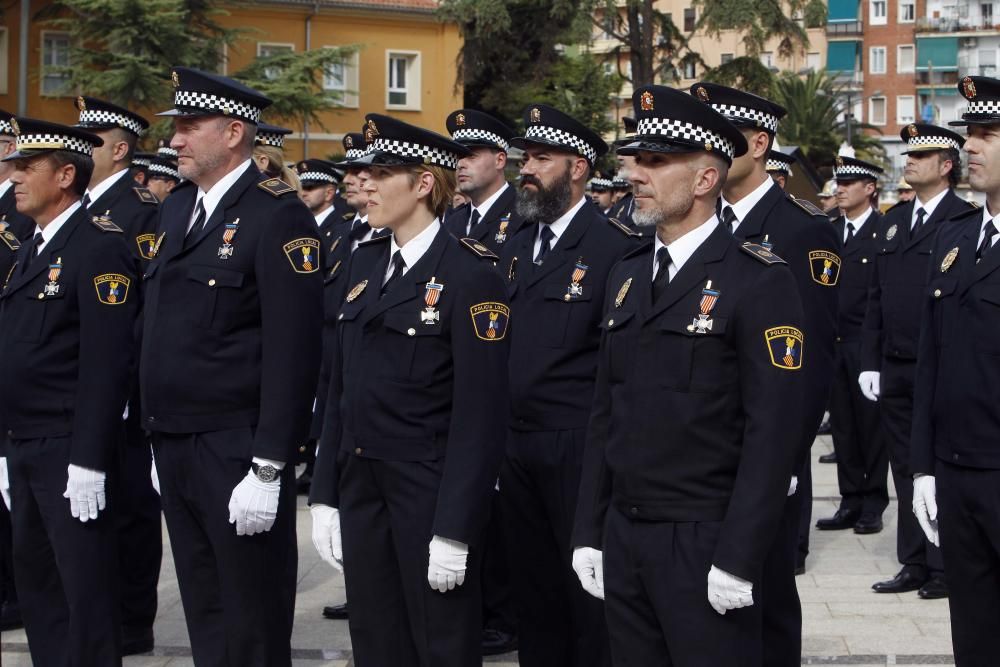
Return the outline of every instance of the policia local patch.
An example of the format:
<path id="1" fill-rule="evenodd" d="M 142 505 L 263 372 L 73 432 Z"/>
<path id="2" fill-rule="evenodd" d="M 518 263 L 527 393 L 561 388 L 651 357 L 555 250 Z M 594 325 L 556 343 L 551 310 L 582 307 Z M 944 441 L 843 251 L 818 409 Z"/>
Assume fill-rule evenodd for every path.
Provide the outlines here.
<path id="1" fill-rule="evenodd" d="M 471 306 L 470 311 L 476 335 L 479 339 L 492 342 L 499 341 L 504 338 L 509 320 L 509 308 L 504 304 L 497 302 L 485 302 Z"/>
<path id="2" fill-rule="evenodd" d="M 100 275 L 94 278 L 94 283 L 99 302 L 106 305 L 119 305 L 125 303 L 127 299 L 130 283 L 130 279 L 125 275 L 109 273 Z"/>
<path id="3" fill-rule="evenodd" d="M 801 331 L 793 327 L 784 326 L 768 329 L 764 333 L 772 365 L 785 370 L 801 370 L 802 362 L 804 337 Z"/>

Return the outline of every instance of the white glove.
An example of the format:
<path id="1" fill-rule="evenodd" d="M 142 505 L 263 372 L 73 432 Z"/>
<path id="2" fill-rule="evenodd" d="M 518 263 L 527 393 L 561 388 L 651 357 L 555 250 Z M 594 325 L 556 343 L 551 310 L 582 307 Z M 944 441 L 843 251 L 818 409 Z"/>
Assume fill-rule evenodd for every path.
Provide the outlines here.
<path id="1" fill-rule="evenodd" d="M 11 501 L 10 486 L 7 459 L 6 457 L 0 457 L 0 494 L 9 512 L 12 506 Z"/>
<path id="2" fill-rule="evenodd" d="M 429 546 L 428 582 L 431 588 L 443 593 L 462 585 L 465 579 L 468 550 L 468 545 L 457 541 L 437 536 L 433 536 Z"/>
<path id="3" fill-rule="evenodd" d="M 311 505 L 312 525 L 312 538 L 313 544 L 322 559 L 339 571 L 343 573 L 343 553 L 339 513 L 338 509 L 321 504 Z"/>
<path id="4" fill-rule="evenodd" d="M 737 577 L 717 568 L 713 564 L 708 575 L 708 599 L 712 607 L 722 616 L 729 610 L 750 606 L 754 604 L 752 593 L 752 583 Z"/>
<path id="5" fill-rule="evenodd" d="M 579 579 L 582 586 L 586 592 L 599 599 L 604 600 L 603 555 L 602 551 L 589 547 L 578 547 L 573 550 L 572 561 L 572 567 Z"/>
<path id="6" fill-rule="evenodd" d="M 151 464 L 150 477 L 152 486 L 159 496 L 160 494 L 160 487 L 156 465 L 155 458 L 155 454 L 152 454 L 152 446 L 151 448 Z"/>
<path id="7" fill-rule="evenodd" d="M 251 469 L 243 480 L 234 488 L 228 505 L 229 513 L 229 523 L 235 523 L 237 536 L 252 535 L 269 531 L 272 527 L 276 519 L 281 486 L 280 477 L 271 482 L 261 482 Z"/>
<path id="8" fill-rule="evenodd" d="M 83 468 L 70 463 L 68 467 L 68 474 L 67 487 L 62 497 L 69 499 L 71 515 L 85 523 L 89 520 L 96 520 L 100 511 L 105 509 L 106 505 L 105 483 L 106 477 L 105 472 Z"/>
<path id="9" fill-rule="evenodd" d="M 789 497 L 795 494 L 797 490 L 798 478 L 797 476 L 792 476 L 790 482 L 789 488 L 787 494 L 788 498 Z"/>
<path id="10" fill-rule="evenodd" d="M 912 508 L 915 515 L 928 540 L 936 546 L 940 548 L 940 539 L 937 519 L 938 511 L 936 500 L 936 481 L 933 475 L 919 474 L 914 477 Z"/>
<path id="11" fill-rule="evenodd" d="M 866 399 L 875 402 L 878 400 L 880 393 L 880 373 L 876 371 L 864 371 L 860 373 L 858 380 L 862 393 Z"/>

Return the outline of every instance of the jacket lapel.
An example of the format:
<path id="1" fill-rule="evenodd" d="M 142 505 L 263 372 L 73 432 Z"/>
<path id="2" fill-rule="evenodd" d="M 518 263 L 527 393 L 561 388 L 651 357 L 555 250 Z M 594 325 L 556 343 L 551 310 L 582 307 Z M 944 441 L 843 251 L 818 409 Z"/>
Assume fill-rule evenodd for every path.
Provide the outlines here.
<path id="1" fill-rule="evenodd" d="M 907 229 L 907 239 L 906 250 L 918 244 L 936 231 L 936 225 L 940 222 L 947 219 L 954 214 L 953 208 L 958 198 L 949 190 L 930 216 L 915 233 L 911 232 Z M 911 203 L 910 215 L 907 219 L 908 224 L 912 219 L 912 205 Z"/>
<path id="2" fill-rule="evenodd" d="M 229 189 L 223 196 L 207 221 L 202 231 L 194 242 L 189 245 L 188 249 L 195 247 L 211 234 L 216 227 L 225 219 L 227 210 L 236 204 L 241 196 L 249 187 L 260 179 L 260 171 L 252 161 L 250 165 L 246 170 Z"/>
<path id="3" fill-rule="evenodd" d="M 33 280 L 41 273 L 48 268 L 53 259 L 58 259 L 60 253 L 78 226 L 89 223 L 89 217 L 82 205 L 64 224 L 38 255 L 30 260 L 24 273 L 20 273 L 16 267 L 6 293 L 11 294 Z M 18 262 L 24 261 L 26 253 L 29 249 L 27 243 L 19 253 Z"/>
<path id="4" fill-rule="evenodd" d="M 193 185 L 171 194 L 170 207 L 184 215 L 177 215 L 167 221 L 166 229 L 157 229 L 158 233 L 164 234 L 163 247 L 160 252 L 164 262 L 169 261 L 184 251 L 183 245 L 187 230 L 187 224 L 192 213 L 197 193 L 197 187 Z M 161 214 L 161 220 L 166 219 Z"/>
<path id="5" fill-rule="evenodd" d="M 565 262 L 571 259 L 572 249 L 577 246 L 595 218 L 596 210 L 592 204 L 587 201 L 578 211 L 545 259 L 541 266 L 534 266 L 526 285 L 530 287 L 557 270 L 566 268 Z M 532 245 L 535 239 L 532 235 Z M 567 274 L 567 281 L 571 278 Z"/>
<path id="6" fill-rule="evenodd" d="M 668 284 L 665 290 L 651 307 L 643 320 L 645 324 L 670 307 L 707 279 L 706 264 L 717 262 L 724 256 L 727 248 L 732 244 L 733 240 L 728 231 L 719 223 L 716 228 L 702 244 L 683 265 L 680 270 Z M 649 269 L 651 276 L 651 265 Z M 651 290 L 651 286 L 646 287 Z"/>
<path id="7" fill-rule="evenodd" d="M 380 298 L 381 284 L 388 262 L 388 256 L 378 263 L 381 271 L 375 273 L 375 289 L 370 291 L 362 321 L 364 325 L 384 312 L 418 295 L 418 287 L 428 281 L 438 265 L 450 235 L 446 229 L 442 228 L 438 232 L 428 249 L 413 267 L 391 285 L 385 295 Z"/>
<path id="8" fill-rule="evenodd" d="M 771 211 L 774 207 L 783 197 L 783 191 L 776 186 L 772 185 L 736 229 L 734 235 L 737 239 L 755 241 L 763 234 L 763 226 Z"/>
<path id="9" fill-rule="evenodd" d="M 96 200 L 92 201 L 86 212 L 93 216 L 108 214 L 127 189 L 136 184 L 133 179 L 126 173 L 120 177 L 117 181 Z M 125 223 L 118 225 L 122 227 Z"/>

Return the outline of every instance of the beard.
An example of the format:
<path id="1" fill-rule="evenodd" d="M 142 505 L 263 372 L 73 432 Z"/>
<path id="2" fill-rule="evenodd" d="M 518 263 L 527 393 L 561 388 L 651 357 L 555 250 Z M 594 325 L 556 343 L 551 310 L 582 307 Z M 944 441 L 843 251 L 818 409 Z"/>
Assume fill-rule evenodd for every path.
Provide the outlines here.
<path id="1" fill-rule="evenodd" d="M 682 188 L 677 188 L 672 191 L 669 200 L 658 205 L 649 199 L 643 199 L 640 206 L 638 202 L 632 214 L 632 220 L 638 227 L 647 227 L 654 226 L 684 217 L 690 211 L 693 206 L 695 198 L 693 193 L 690 189 Z"/>
<path id="2" fill-rule="evenodd" d="M 516 199 L 516 210 L 519 215 L 532 222 L 551 223 L 558 219 L 570 208 L 572 195 L 570 173 L 568 168 L 562 175 L 556 178 L 549 188 L 545 188 L 541 182 L 536 177 L 528 175 L 522 176 Z M 537 187 L 536 191 L 527 190 L 524 186 L 529 183 Z"/>

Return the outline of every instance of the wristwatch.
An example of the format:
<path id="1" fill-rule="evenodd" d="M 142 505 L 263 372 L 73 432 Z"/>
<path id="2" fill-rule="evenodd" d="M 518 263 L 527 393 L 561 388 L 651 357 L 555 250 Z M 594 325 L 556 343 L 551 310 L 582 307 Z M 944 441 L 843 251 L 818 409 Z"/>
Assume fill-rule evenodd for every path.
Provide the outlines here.
<path id="1" fill-rule="evenodd" d="M 253 462 L 251 464 L 251 470 L 261 482 L 273 482 L 278 476 L 279 472 L 275 467 L 266 464 L 262 466 Z"/>

